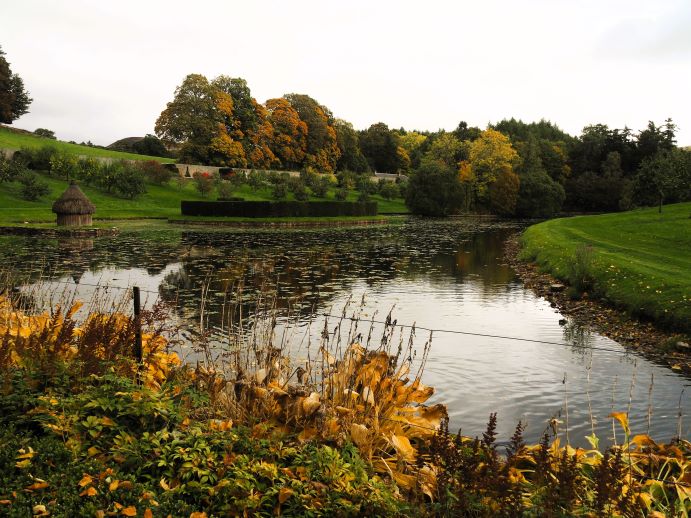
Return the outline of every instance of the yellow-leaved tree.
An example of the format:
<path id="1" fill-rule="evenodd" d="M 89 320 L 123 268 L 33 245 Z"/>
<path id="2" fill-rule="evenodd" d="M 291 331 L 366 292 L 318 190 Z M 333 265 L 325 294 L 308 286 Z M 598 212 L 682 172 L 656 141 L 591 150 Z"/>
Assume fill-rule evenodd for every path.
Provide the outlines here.
<path id="1" fill-rule="evenodd" d="M 512 175 L 515 167 L 519 164 L 519 156 L 517 152 L 512 146 L 509 138 L 500 132 L 492 129 L 487 129 L 481 133 L 480 137 L 470 144 L 469 155 L 469 163 L 471 170 L 468 181 L 472 183 L 473 190 L 479 203 L 486 205 L 490 204 L 489 187 L 502 175 Z M 506 185 L 516 185 L 515 180 L 511 177 L 506 179 Z M 467 178 L 469 173 L 465 172 Z"/>

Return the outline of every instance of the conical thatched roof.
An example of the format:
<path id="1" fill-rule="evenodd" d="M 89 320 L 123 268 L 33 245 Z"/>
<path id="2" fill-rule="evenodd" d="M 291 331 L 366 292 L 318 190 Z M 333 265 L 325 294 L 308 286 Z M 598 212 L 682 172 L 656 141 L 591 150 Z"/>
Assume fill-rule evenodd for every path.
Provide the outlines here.
<path id="1" fill-rule="evenodd" d="M 72 215 L 92 214 L 96 211 L 95 207 L 75 183 L 71 182 L 69 186 L 66 190 L 52 205 L 52 211 L 57 214 Z"/>

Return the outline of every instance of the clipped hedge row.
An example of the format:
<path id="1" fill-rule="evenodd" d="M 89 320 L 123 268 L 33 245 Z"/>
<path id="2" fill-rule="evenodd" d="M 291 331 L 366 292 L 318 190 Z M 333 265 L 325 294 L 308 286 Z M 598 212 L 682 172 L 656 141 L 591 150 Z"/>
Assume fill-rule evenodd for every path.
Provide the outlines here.
<path id="1" fill-rule="evenodd" d="M 350 202 L 328 201 L 183 201 L 181 203 L 181 214 L 189 216 L 232 217 L 270 217 L 274 218 L 281 217 L 311 217 L 376 216 L 378 211 L 377 202 Z"/>

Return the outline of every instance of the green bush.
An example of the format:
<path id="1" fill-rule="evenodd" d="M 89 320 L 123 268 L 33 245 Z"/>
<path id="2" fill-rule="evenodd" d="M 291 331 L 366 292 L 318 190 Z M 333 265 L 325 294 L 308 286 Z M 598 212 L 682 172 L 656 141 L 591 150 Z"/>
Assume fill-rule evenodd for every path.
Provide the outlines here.
<path id="1" fill-rule="evenodd" d="M 20 191 L 20 195 L 24 200 L 31 201 L 35 201 L 44 196 L 50 193 L 50 189 L 47 183 L 43 181 L 34 173 L 27 171 L 18 177 L 18 180 L 21 185 Z"/>
<path id="2" fill-rule="evenodd" d="M 276 200 L 280 200 L 285 198 L 287 194 L 287 186 L 285 182 L 274 183 L 271 193 L 271 197 Z"/>
<path id="3" fill-rule="evenodd" d="M 96 181 L 96 187 L 116 196 L 132 199 L 146 192 L 146 187 L 144 177 L 139 168 L 127 161 L 117 161 L 103 167 Z"/>
<path id="4" fill-rule="evenodd" d="M 6 158 L 4 154 L 0 151 L 0 183 L 13 181 L 19 178 L 27 169 L 25 163 L 20 157 L 10 160 Z"/>
<path id="5" fill-rule="evenodd" d="M 233 194 L 235 190 L 233 184 L 229 181 L 221 180 L 218 185 L 218 200 L 229 200 L 233 198 Z"/>
<path id="6" fill-rule="evenodd" d="M 385 200 L 390 200 L 399 196 L 400 194 L 398 186 L 393 182 L 388 181 L 384 181 L 380 183 L 379 193 Z"/>
<path id="7" fill-rule="evenodd" d="M 339 188 L 335 193 L 335 199 L 339 201 L 345 201 L 347 198 L 348 194 L 348 190 L 345 188 Z"/>
<path id="8" fill-rule="evenodd" d="M 51 157 L 59 152 L 56 147 L 51 145 L 47 145 L 39 148 L 21 148 L 19 152 L 17 152 L 29 169 L 44 171 L 49 171 L 51 166 Z"/>
<path id="9" fill-rule="evenodd" d="M 573 259 L 567 263 L 567 275 L 569 282 L 574 290 L 579 293 L 588 292 L 594 288 L 593 265 L 593 246 L 582 244 L 575 249 Z"/>

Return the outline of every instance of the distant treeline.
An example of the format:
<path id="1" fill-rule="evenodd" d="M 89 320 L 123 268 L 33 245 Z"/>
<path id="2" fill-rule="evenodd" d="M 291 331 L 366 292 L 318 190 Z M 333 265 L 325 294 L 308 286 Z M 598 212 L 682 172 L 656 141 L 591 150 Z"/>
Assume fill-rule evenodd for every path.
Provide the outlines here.
<path id="1" fill-rule="evenodd" d="M 508 216 L 547 217 L 561 210 L 594 212 L 626 209 L 636 206 L 690 199 L 691 160 L 688 152 L 678 149 L 675 140 L 676 126 L 670 118 L 659 126 L 652 122 L 643 130 L 635 132 L 628 128 L 613 129 L 601 124 L 586 126 L 579 137 L 570 136 L 549 120 L 527 123 L 514 119 L 505 119 L 483 130 L 461 121 L 455 130 L 430 132 L 390 128 L 381 121 L 360 132 L 308 95 L 291 93 L 260 104 L 253 98 L 245 79 L 220 76 L 210 81 L 202 75 L 192 74 L 186 77 L 155 123 L 156 135 L 185 162 L 247 168 L 305 170 L 330 174 L 336 171 L 402 173 L 410 176 L 411 188 L 407 190 L 407 203 L 414 212 L 429 215 L 445 215 L 461 211 L 490 212 Z"/>

